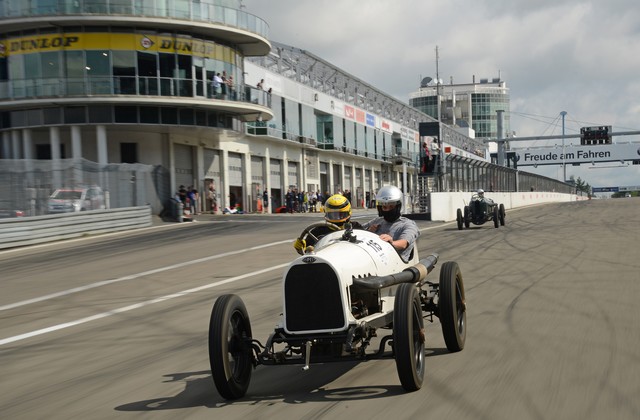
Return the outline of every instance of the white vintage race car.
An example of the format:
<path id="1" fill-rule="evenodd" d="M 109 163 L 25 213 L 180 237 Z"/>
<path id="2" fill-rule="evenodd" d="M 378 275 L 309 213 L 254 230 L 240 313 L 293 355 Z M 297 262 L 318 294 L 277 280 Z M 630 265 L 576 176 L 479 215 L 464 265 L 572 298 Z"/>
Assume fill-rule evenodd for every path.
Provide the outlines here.
<path id="1" fill-rule="evenodd" d="M 464 349 L 466 334 L 466 305 L 462 274 L 457 263 L 448 261 L 441 266 L 439 282 L 435 283 L 425 280 L 437 263 L 438 255 L 434 253 L 419 261 L 416 247 L 410 260 L 405 263 L 390 244 L 379 239 L 378 235 L 364 230 L 342 229 L 328 222 L 318 222 L 306 228 L 299 237 L 306 239 L 315 227 L 327 226 L 336 231 L 321 238 L 288 266 L 283 275 L 283 314 L 264 345 L 253 338 L 248 312 L 240 296 L 229 294 L 220 296 L 213 306 L 209 329 L 209 356 L 213 380 L 220 395 L 228 400 L 244 397 L 249 385 L 252 371 L 258 365 L 301 364 L 306 371 L 312 363 L 394 357 L 401 385 L 407 392 L 421 389 L 425 370 L 425 340 L 424 317 L 433 323 L 433 315 L 439 317 L 445 342 L 449 351 L 455 352 Z M 378 348 L 371 351 L 368 347 L 374 338 L 379 340 Z M 390 331 L 379 338 L 379 329 Z M 391 351 L 385 351 L 388 344 Z"/>

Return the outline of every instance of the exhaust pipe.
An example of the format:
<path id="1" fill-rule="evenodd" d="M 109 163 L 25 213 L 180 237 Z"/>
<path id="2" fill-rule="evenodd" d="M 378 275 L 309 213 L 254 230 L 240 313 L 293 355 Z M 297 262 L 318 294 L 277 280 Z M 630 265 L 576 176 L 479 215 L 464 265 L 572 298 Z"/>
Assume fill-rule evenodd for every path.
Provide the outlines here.
<path id="1" fill-rule="evenodd" d="M 422 284 L 427 275 L 434 269 L 438 259 L 438 254 L 434 253 L 423 259 L 414 265 L 405 269 L 401 272 L 383 276 L 374 276 L 363 278 L 353 278 L 353 284 L 359 286 L 372 289 L 379 289 L 403 283 L 416 283 L 420 282 Z"/>

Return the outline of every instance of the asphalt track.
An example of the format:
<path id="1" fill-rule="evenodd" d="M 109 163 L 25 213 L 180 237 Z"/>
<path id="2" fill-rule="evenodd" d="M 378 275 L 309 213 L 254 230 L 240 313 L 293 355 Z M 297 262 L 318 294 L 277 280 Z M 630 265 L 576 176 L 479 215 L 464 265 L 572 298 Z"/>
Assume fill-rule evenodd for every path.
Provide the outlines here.
<path id="1" fill-rule="evenodd" d="M 427 373 L 422 390 L 412 393 L 402 391 L 393 359 L 314 365 L 306 372 L 298 366 L 256 368 L 247 397 L 230 403 L 217 394 L 210 376 L 206 336 L 212 304 L 220 294 L 236 293 L 246 302 L 255 338 L 264 342 L 281 313 L 281 277 L 284 266 L 296 256 L 290 241 L 318 215 L 301 215 L 204 217 L 197 223 L 171 224 L 144 230 L 0 252 L 0 417 L 7 419 L 324 419 L 381 418 L 496 419 L 640 419 L 640 306 L 640 199 L 632 198 L 543 205 L 507 212 L 506 226 L 495 229 L 491 223 L 458 231 L 454 223 L 421 222 L 420 255 L 438 251 L 441 261 L 458 261 L 466 284 L 468 334 L 464 351 L 448 354 L 437 319 L 427 325 Z M 437 280 L 438 268 L 430 276 Z"/>

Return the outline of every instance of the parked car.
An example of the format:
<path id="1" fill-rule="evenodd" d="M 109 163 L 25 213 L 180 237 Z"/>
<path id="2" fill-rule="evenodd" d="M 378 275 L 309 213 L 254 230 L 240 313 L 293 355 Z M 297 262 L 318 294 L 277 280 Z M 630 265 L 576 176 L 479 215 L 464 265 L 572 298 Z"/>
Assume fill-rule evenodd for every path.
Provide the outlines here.
<path id="1" fill-rule="evenodd" d="M 25 215 L 24 211 L 11 209 L 0 208 L 0 218 L 6 218 L 21 217 L 25 216 Z"/>
<path id="2" fill-rule="evenodd" d="M 49 197 L 48 206 L 48 213 L 63 213 L 76 212 L 90 210 L 102 209 L 106 208 L 104 193 L 100 187 L 95 186 L 84 188 L 64 188 L 55 190 L 53 194 Z"/>

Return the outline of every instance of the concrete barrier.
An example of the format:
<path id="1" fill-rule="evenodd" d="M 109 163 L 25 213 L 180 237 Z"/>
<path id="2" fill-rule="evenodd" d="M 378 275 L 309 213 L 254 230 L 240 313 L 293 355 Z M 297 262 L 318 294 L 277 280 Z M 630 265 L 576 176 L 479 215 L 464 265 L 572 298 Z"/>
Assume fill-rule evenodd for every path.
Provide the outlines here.
<path id="1" fill-rule="evenodd" d="M 0 249 L 30 245 L 97 234 L 134 229 L 151 226 L 152 222 L 152 214 L 149 206 L 96 210 L 81 212 L 6 219 L 0 219 Z"/>
<path id="2" fill-rule="evenodd" d="M 504 204 L 506 210 L 510 209 L 532 205 L 556 202 L 568 202 L 586 199 L 586 197 L 578 196 L 574 194 L 568 194 L 552 192 L 546 192 L 529 191 L 525 192 L 485 192 L 485 196 L 490 199 L 499 204 Z M 431 194 L 431 220 L 436 221 L 450 221 L 456 219 L 456 212 L 458 208 L 463 209 L 468 204 L 473 193 L 471 192 L 435 192 Z"/>

